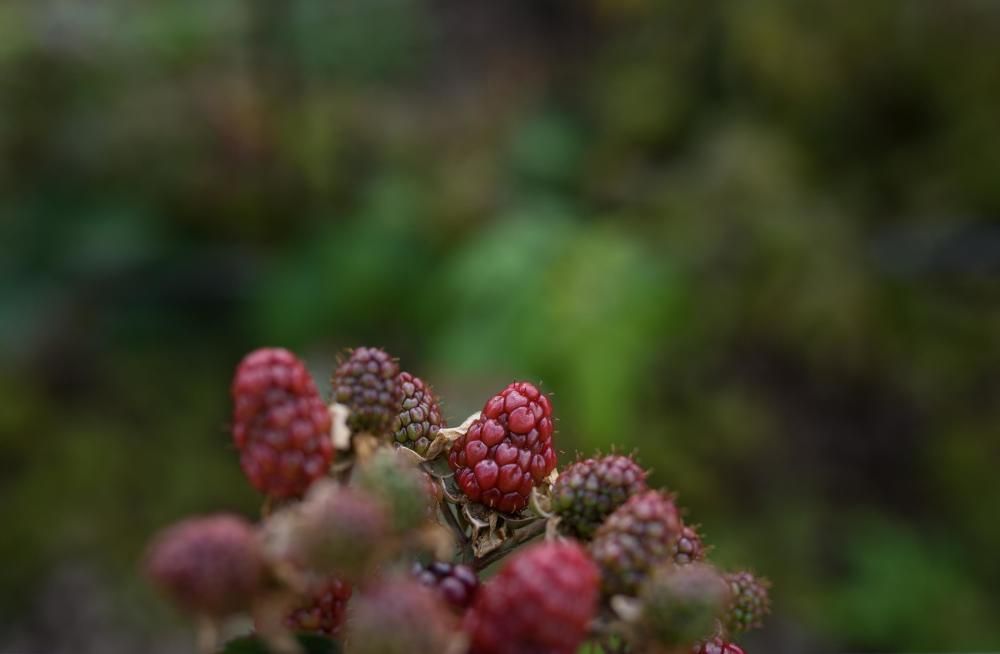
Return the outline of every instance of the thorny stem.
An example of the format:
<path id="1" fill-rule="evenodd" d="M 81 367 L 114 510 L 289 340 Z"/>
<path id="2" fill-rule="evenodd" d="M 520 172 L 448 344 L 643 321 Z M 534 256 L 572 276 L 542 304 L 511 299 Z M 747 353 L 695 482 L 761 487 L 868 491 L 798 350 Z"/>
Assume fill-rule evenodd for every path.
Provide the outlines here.
<path id="1" fill-rule="evenodd" d="M 496 549 L 489 552 L 473 561 L 472 566 L 476 571 L 480 571 L 504 557 L 519 546 L 524 543 L 544 533 L 546 526 L 546 521 L 540 519 L 517 531 L 512 536 Z"/>

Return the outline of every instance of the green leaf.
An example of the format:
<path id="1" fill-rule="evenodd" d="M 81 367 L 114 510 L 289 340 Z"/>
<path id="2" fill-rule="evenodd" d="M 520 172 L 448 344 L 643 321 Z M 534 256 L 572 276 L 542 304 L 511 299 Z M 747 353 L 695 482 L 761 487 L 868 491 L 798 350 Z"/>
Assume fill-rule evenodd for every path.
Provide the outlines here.
<path id="1" fill-rule="evenodd" d="M 255 636 L 247 636 L 229 641 L 220 654 L 272 654 L 263 640 Z M 306 654 L 340 654 L 341 648 L 337 642 L 321 636 L 304 634 L 300 634 L 297 639 Z"/>

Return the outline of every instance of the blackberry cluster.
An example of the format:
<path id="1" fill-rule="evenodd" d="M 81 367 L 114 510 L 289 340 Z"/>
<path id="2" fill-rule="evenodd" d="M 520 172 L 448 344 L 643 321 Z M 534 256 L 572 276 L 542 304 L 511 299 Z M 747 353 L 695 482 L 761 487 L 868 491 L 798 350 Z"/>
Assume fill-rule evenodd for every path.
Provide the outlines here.
<path id="1" fill-rule="evenodd" d="M 300 496 L 317 479 L 326 474 L 334 455 L 331 437 L 331 417 L 303 363 L 289 351 L 279 348 L 263 348 L 248 354 L 238 366 L 232 384 L 231 392 L 234 406 L 232 432 L 234 441 L 240 453 L 240 463 L 245 474 L 255 488 L 271 497 L 282 498 Z"/>
<path id="2" fill-rule="evenodd" d="M 622 594 L 635 595 L 643 581 L 654 567 L 671 559 L 682 527 L 678 511 L 672 499 L 660 492 L 652 490 L 633 496 L 611 514 L 597 531 L 591 544 L 591 554 L 601 569 L 603 588 L 606 595 Z"/>
<path id="3" fill-rule="evenodd" d="M 599 572 L 581 545 L 570 542 L 548 542 L 530 547 L 507 563 L 479 594 L 472 608 L 466 615 L 465 629 L 470 638 L 470 654 L 519 654 L 527 652 L 543 652 L 553 654 L 572 654 L 586 638 L 589 623 L 594 614 L 598 597 Z"/>
<path id="4" fill-rule="evenodd" d="M 420 378 L 404 371 L 400 373 L 395 382 L 401 394 L 401 409 L 393 421 L 392 430 L 395 441 L 412 449 L 422 455 L 426 454 L 428 448 L 440 429 L 446 425 L 441 413 L 439 402 L 428 385 Z"/>
<path id="5" fill-rule="evenodd" d="M 305 651 L 345 651 L 356 654 L 575 654 L 583 645 L 656 654 L 745 654 L 730 638 L 759 626 L 769 609 L 768 582 L 745 571 L 724 575 L 705 561 L 707 550 L 696 527 L 684 524 L 672 495 L 647 487 L 647 472 L 630 457 L 613 454 L 579 460 L 557 475 L 552 401 L 530 382 L 512 382 L 458 428 L 446 429 L 438 400 L 424 380 L 398 369 L 397 362 L 381 349 L 362 347 L 350 351 L 332 375 L 336 406 L 326 407 L 303 363 L 287 350 L 267 347 L 250 353 L 237 366 L 232 384 L 233 435 L 247 479 L 266 496 L 260 526 L 227 514 L 185 520 L 160 533 L 149 548 L 145 567 L 152 582 L 183 609 L 206 621 L 199 633 L 200 654 L 219 654 L 213 624 L 234 613 L 251 613 L 257 632 L 223 651 L 292 651 L 297 641 Z M 505 558 L 491 581 L 481 584 L 477 574 Z M 334 415 L 346 417 L 350 431 L 331 426 Z M 400 576 L 413 561 L 434 560 Z M 334 463 L 334 439 L 343 459 Z"/>

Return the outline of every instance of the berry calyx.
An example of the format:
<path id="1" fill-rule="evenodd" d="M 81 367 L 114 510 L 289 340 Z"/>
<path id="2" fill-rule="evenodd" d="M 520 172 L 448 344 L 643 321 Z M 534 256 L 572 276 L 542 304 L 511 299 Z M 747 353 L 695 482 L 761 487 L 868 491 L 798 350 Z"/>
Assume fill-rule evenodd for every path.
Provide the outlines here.
<path id="1" fill-rule="evenodd" d="M 333 374 L 332 382 L 335 401 L 348 407 L 350 411 L 347 423 L 352 432 L 367 432 L 377 436 L 387 434 L 393 420 L 400 413 L 401 395 L 396 380 L 399 373 L 398 362 L 383 350 L 377 348 L 359 347 L 350 351 L 346 360 L 341 361 Z"/>
<path id="2" fill-rule="evenodd" d="M 304 364 L 289 351 L 281 348 L 262 348 L 249 353 L 237 367 L 231 389 L 234 409 L 232 431 L 234 442 L 239 450 L 242 470 L 255 488 L 273 498 L 299 497 L 317 479 L 326 474 L 334 455 L 330 434 L 331 418 Z"/>
<path id="3" fill-rule="evenodd" d="M 598 595 L 599 571 L 580 544 L 565 542 L 547 542 L 531 546 L 508 561 L 493 579 L 481 589 L 472 608 L 466 613 L 464 628 L 470 639 L 470 653 L 475 654 L 517 654 L 525 652 L 543 652 L 551 654 L 573 654 L 586 637 L 588 626 L 596 610 Z"/>
<path id="4" fill-rule="evenodd" d="M 730 586 L 732 599 L 724 620 L 724 625 L 728 634 L 737 635 L 762 626 L 764 617 L 770 612 L 770 604 L 769 593 L 770 583 L 767 579 L 759 578 L 747 570 L 725 575 L 725 579 Z"/>
<path id="5" fill-rule="evenodd" d="M 239 516 L 220 514 L 184 520 L 165 529 L 154 538 L 146 556 L 146 571 L 153 584 L 173 600 L 178 607 L 191 613 L 220 617 L 248 609 L 252 599 L 261 584 L 265 569 L 254 526 Z"/>
<path id="6" fill-rule="evenodd" d="M 479 418 L 471 425 L 467 433 L 452 444 L 448 459 L 458 485 L 469 499 L 505 513 L 513 513 L 528 505 L 531 490 L 556 467 L 556 456 L 552 442 L 553 426 L 550 399 L 529 382 L 514 382 L 486 403 Z"/>
<path id="7" fill-rule="evenodd" d="M 680 515 L 672 498 L 658 491 L 651 490 L 633 496 L 611 514 L 595 534 L 591 546 L 591 553 L 602 572 L 602 589 L 606 595 L 621 594 L 635 596 L 642 582 L 654 567 L 670 561 L 682 527 Z"/>
<path id="8" fill-rule="evenodd" d="M 565 533 L 588 541 L 608 516 L 631 496 L 646 490 L 645 472 L 630 456 L 610 455 L 601 458 L 578 461 L 561 472 L 552 490 L 552 509 L 560 518 L 560 526 Z"/>
<path id="9" fill-rule="evenodd" d="M 285 624 L 290 630 L 319 633 L 332 637 L 338 633 L 344 621 L 346 613 L 346 607 L 353 591 L 351 584 L 336 578 L 332 578 L 320 586 L 300 605 L 291 611 L 285 618 Z"/>
<path id="10" fill-rule="evenodd" d="M 391 429 L 396 442 L 410 448 L 422 455 L 426 454 L 428 448 L 440 429 L 447 425 L 442 416 L 439 402 L 428 385 L 420 378 L 404 371 L 399 374 L 395 382 L 401 395 L 401 407 L 393 422 Z"/>
<path id="11" fill-rule="evenodd" d="M 480 586 L 479 578 L 471 567 L 464 565 L 438 561 L 426 566 L 418 564 L 414 565 L 413 574 L 416 579 L 426 586 L 436 590 L 445 601 L 455 609 L 461 612 L 468 608 L 475 598 Z"/>

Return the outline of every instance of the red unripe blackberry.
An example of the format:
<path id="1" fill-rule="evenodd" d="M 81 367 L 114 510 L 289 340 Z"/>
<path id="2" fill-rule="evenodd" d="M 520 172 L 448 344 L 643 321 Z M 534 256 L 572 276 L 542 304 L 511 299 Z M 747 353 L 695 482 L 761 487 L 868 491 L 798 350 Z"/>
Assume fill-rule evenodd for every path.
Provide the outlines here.
<path id="1" fill-rule="evenodd" d="M 422 455 L 426 454 L 428 448 L 440 429 L 446 425 L 441 413 L 439 402 L 428 385 L 420 378 L 404 371 L 399 374 L 396 380 L 401 396 L 401 409 L 395 418 L 391 429 L 397 442 L 410 448 Z"/>
<path id="2" fill-rule="evenodd" d="M 339 579 L 332 578 L 318 588 L 299 606 L 289 613 L 285 620 L 286 626 L 293 631 L 322 633 L 328 636 L 333 636 L 337 634 L 345 618 L 346 607 L 353 590 L 350 584 Z"/>
<path id="3" fill-rule="evenodd" d="M 464 628 L 470 637 L 470 654 L 520 654 L 525 653 L 572 654 L 587 637 L 588 626 L 596 611 L 598 598 L 599 572 L 585 550 L 577 543 L 565 541 L 536 544 L 513 556 L 494 577 L 479 592 L 473 606 L 466 614 Z"/>
<path id="4" fill-rule="evenodd" d="M 350 351 L 347 359 L 340 362 L 333 375 L 332 382 L 335 401 L 348 407 L 350 411 L 347 423 L 352 432 L 367 432 L 377 436 L 387 434 L 394 419 L 400 412 L 401 396 L 396 380 L 399 370 L 397 361 L 384 351 L 377 348 L 359 347 Z"/>
<path id="5" fill-rule="evenodd" d="M 631 458 L 618 455 L 610 455 L 597 459 L 587 459 L 573 464 L 561 472 L 552 490 L 552 509 L 561 518 L 560 527 L 568 534 L 588 541 L 608 516 L 631 496 L 646 490 L 645 471 Z"/>
<path id="6" fill-rule="evenodd" d="M 745 654 L 744 650 L 734 643 L 727 642 L 718 637 L 707 641 L 697 644 L 693 650 L 693 654 Z"/>
<path id="7" fill-rule="evenodd" d="M 241 517 L 224 514 L 186 519 L 169 527 L 156 536 L 150 546 L 146 558 L 146 571 L 152 582 L 181 608 L 191 613 L 220 617 L 248 609 L 252 599 L 261 584 L 265 568 L 254 527 Z"/>
<path id="8" fill-rule="evenodd" d="M 674 548 L 673 561 L 679 565 L 684 565 L 705 560 L 705 549 L 701 537 L 696 528 L 684 524 Z"/>
<path id="9" fill-rule="evenodd" d="M 367 589 L 355 599 L 345 633 L 346 650 L 352 654 L 439 654 L 454 650 L 456 618 L 432 590 L 413 580 L 395 580 L 381 582 Z"/>
<path id="10" fill-rule="evenodd" d="M 725 575 L 725 579 L 730 586 L 732 599 L 724 620 L 724 625 L 729 635 L 736 635 L 762 626 L 764 617 L 770 612 L 770 604 L 769 593 L 770 583 L 767 579 L 759 578 L 747 570 Z"/>
<path id="11" fill-rule="evenodd" d="M 475 598 L 479 588 L 479 579 L 473 569 L 465 565 L 438 561 L 426 566 L 415 564 L 413 573 L 417 580 L 430 588 L 434 588 L 447 603 L 459 611 L 463 611 L 469 607 Z"/>
<path id="12" fill-rule="evenodd" d="M 543 480 L 556 466 L 556 456 L 552 442 L 553 427 L 551 402 L 533 385 L 526 382 L 514 382 L 486 403 L 479 418 L 470 427 L 467 433 L 452 444 L 448 459 L 458 485 L 469 499 L 506 513 L 516 512 L 528 504 L 532 488 Z"/>
<path id="13" fill-rule="evenodd" d="M 326 474 L 334 455 L 331 437 L 331 420 L 329 412 L 303 363 L 289 351 L 281 348 L 262 348 L 248 354 L 237 367 L 231 389 L 234 406 L 232 431 L 235 444 L 239 450 L 242 470 L 255 488 L 268 495 L 279 498 L 299 496 L 317 479 Z"/>
<path id="14" fill-rule="evenodd" d="M 635 596 L 643 580 L 654 567 L 671 560 L 676 543 L 683 527 L 674 500 L 658 491 L 650 490 L 633 496 L 611 514 L 595 534 L 591 546 L 591 553 L 602 572 L 602 589 L 606 595 L 621 594 Z"/>

